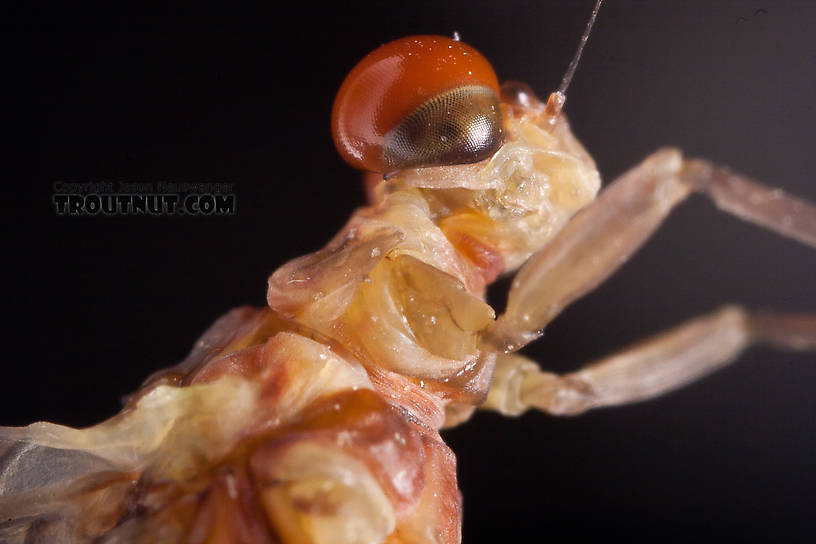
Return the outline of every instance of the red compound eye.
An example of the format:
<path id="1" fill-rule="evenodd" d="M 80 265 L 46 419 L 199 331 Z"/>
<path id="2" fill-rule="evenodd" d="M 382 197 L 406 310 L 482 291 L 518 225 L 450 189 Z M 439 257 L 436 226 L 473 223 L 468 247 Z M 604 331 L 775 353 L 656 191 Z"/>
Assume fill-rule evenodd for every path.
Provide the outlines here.
<path id="1" fill-rule="evenodd" d="M 477 51 L 464 43 L 440 36 L 412 36 L 385 44 L 368 55 L 354 67 L 341 86 L 334 103 L 332 115 L 332 132 L 335 144 L 342 157 L 355 168 L 383 173 L 389 173 L 403 168 L 438 165 L 473 163 L 492 155 L 502 143 L 502 120 L 499 106 L 497 77 L 487 60 Z"/>

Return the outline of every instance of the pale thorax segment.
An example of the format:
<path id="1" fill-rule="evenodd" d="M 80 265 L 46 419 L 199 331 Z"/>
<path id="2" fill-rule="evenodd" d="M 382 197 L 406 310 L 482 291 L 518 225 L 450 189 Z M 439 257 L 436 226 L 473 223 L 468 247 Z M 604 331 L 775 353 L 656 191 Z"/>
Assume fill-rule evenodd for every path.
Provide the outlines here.
<path id="1" fill-rule="evenodd" d="M 389 394 L 397 405 L 412 395 L 428 395 L 441 403 L 478 404 L 485 397 L 495 355 L 480 348 L 481 334 L 496 316 L 483 299 L 485 286 L 503 272 L 514 270 L 559 231 L 571 216 L 595 197 L 601 183 L 593 161 L 573 136 L 563 116 L 552 128 L 541 110 L 503 105 L 507 141 L 492 158 L 475 164 L 401 170 L 379 185 L 375 203 L 356 212 L 337 236 L 321 251 L 289 262 L 270 277 L 268 296 L 270 308 L 339 342 L 388 388 L 398 381 L 401 391 Z"/>
<path id="2" fill-rule="evenodd" d="M 407 170 L 394 175 L 383 189 L 398 190 L 410 187 L 420 188 L 428 204 L 431 217 L 455 243 L 455 234 L 464 234 L 472 237 L 498 252 L 504 264 L 503 271 L 512 271 L 525 262 L 530 255 L 545 245 L 573 214 L 593 200 L 600 187 L 600 178 L 593 160 L 574 136 L 564 115 L 551 127 L 542 109 L 524 108 L 503 104 L 506 142 L 489 160 L 474 164 Z"/>

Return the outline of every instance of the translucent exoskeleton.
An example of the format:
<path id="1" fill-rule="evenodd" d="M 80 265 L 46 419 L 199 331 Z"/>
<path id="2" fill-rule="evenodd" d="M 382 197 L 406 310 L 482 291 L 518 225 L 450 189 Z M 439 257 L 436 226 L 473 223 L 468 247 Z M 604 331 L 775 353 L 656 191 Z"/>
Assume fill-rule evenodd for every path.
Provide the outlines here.
<path id="1" fill-rule="evenodd" d="M 802 121 L 792 118 L 797 116 L 787 110 L 797 103 L 793 97 L 807 88 L 807 79 L 798 79 L 798 85 L 778 83 L 785 88 L 785 93 L 779 91 L 769 82 L 767 88 L 760 79 L 740 81 L 737 87 L 728 87 L 729 93 L 726 93 L 737 105 L 715 101 L 709 89 L 720 89 L 729 77 L 729 67 L 757 64 L 757 54 L 751 56 L 741 47 L 733 43 L 722 55 L 728 62 L 716 58 L 716 49 L 711 44 L 720 44 L 721 50 L 730 40 L 770 40 L 769 35 L 780 24 L 773 17 L 780 17 L 778 12 L 754 14 L 756 7 L 736 6 L 723 13 L 707 13 L 707 18 L 699 14 L 693 20 L 708 32 L 719 32 L 712 41 L 701 43 L 689 19 L 692 17 L 683 7 L 662 16 L 649 12 L 635 15 L 612 5 L 606 7 L 611 11 L 604 16 L 609 18 L 599 29 L 595 40 L 601 40 L 601 45 L 593 42 L 580 76 L 586 80 L 585 90 L 582 91 L 578 81 L 571 92 L 567 111 L 576 133 L 593 155 L 607 181 L 637 162 L 649 152 L 663 143 L 675 143 L 694 156 L 709 157 L 748 173 L 765 182 L 814 199 L 807 186 L 797 188 L 796 183 L 811 178 L 804 170 L 808 154 L 807 140 L 799 138 L 792 142 L 782 137 L 795 130 L 788 128 Z M 577 340 L 571 344 L 573 352 L 567 356 L 576 369 L 586 361 L 631 343 L 636 337 L 656 333 L 693 316 L 714 309 L 719 303 L 743 302 L 750 307 L 763 307 L 804 312 L 812 310 L 812 298 L 806 296 L 813 291 L 812 280 L 808 272 L 813 269 L 813 259 L 791 242 L 778 240 L 752 227 L 724 216 L 716 219 L 713 210 L 702 198 L 696 197 L 677 209 L 680 218 L 670 218 L 666 230 L 658 234 L 658 238 L 650 244 L 645 263 L 636 259 L 623 272 L 625 278 L 632 267 L 641 266 L 649 269 L 632 280 L 618 280 L 599 295 L 607 294 L 606 309 L 598 310 L 594 306 L 580 306 L 563 316 L 572 327 L 578 329 Z M 631 437 L 631 434 L 612 432 L 626 425 L 616 423 L 615 411 L 601 411 L 586 417 L 555 424 L 542 417 L 529 416 L 525 420 L 525 431 L 534 426 L 536 436 L 521 432 L 516 442 L 510 442 L 512 447 L 496 447 L 507 443 L 489 435 L 484 429 L 492 430 L 494 419 L 483 417 L 471 425 L 485 425 L 482 431 L 476 431 L 467 439 L 483 450 L 491 450 L 495 459 L 504 452 L 496 452 L 498 448 L 522 453 L 504 456 L 501 468 L 489 465 L 490 473 L 482 477 L 488 482 L 515 471 L 515 480 L 504 482 L 506 487 L 498 486 L 491 497 L 483 493 L 469 493 L 465 474 L 460 474 L 460 485 L 465 491 L 465 523 L 473 511 L 473 517 L 479 517 L 478 502 L 489 505 L 484 509 L 489 510 L 492 503 L 509 501 L 511 496 L 529 496 L 548 505 L 551 510 L 563 492 L 552 493 L 551 479 L 563 477 L 552 475 L 561 471 L 558 466 L 574 467 L 565 469 L 572 476 L 574 496 L 595 497 L 600 494 L 610 498 L 609 485 L 613 476 L 607 475 L 621 470 L 623 452 L 638 456 L 643 463 L 644 453 L 662 449 L 661 446 L 647 443 L 640 453 L 632 453 L 638 446 L 610 445 L 603 438 L 583 438 L 571 443 L 567 439 L 562 447 L 558 437 L 565 437 L 562 429 L 572 424 L 574 429 L 593 429 L 600 432 L 602 437 L 617 436 L 617 440 L 624 442 Z M 722 413 L 730 416 L 739 409 L 756 414 L 765 408 L 771 409 L 789 395 L 794 396 L 783 412 L 787 415 L 775 425 L 788 428 L 788 419 L 801 422 L 797 426 L 805 429 L 804 436 L 795 442 L 803 449 L 792 454 L 796 458 L 812 450 L 807 411 L 813 404 L 796 404 L 795 387 L 784 387 L 773 381 L 778 372 L 787 372 L 795 381 L 805 380 L 811 375 L 805 364 L 780 366 L 779 361 L 793 360 L 793 355 L 778 352 L 761 352 L 767 356 L 763 364 L 748 364 L 748 370 L 741 370 L 739 366 L 715 377 L 709 384 L 698 385 L 689 392 L 671 395 L 668 400 L 634 406 L 623 410 L 624 414 L 641 421 L 648 413 L 656 423 L 650 428 L 648 423 L 632 434 L 647 435 L 665 426 L 667 436 L 671 434 L 672 424 L 682 428 L 696 426 L 708 430 L 708 435 L 720 431 L 726 440 L 734 435 L 751 435 L 751 423 L 729 423 Z M 257 260 L 264 263 L 256 267 L 254 284 L 239 292 L 237 299 L 257 303 L 258 285 L 262 285 L 264 275 L 286 259 L 313 249 L 325 241 L 325 234 L 315 234 L 304 240 L 294 233 L 299 230 L 306 238 L 313 224 L 323 220 L 322 217 L 309 217 L 323 212 L 293 215 L 278 228 L 270 229 L 263 237 L 252 238 L 253 242 L 244 244 L 233 239 L 221 242 L 226 250 L 220 253 L 208 243 L 190 241 L 193 247 L 201 248 L 202 258 L 209 263 L 195 270 L 176 275 L 167 283 L 173 286 L 172 291 L 191 289 L 182 298 L 198 298 L 211 300 L 196 310 L 188 310 L 189 313 L 207 313 L 196 321 L 184 334 L 191 339 L 196 329 L 202 329 L 219 311 L 233 305 L 236 297 L 229 293 L 213 293 L 213 291 L 228 291 L 223 285 L 234 285 L 240 275 L 223 271 L 224 269 L 241 268 L 237 260 L 242 252 L 263 254 Z M 275 187 L 255 203 L 253 190 L 247 188 L 247 215 L 252 213 L 252 207 L 265 208 L 266 213 L 277 213 L 270 201 L 294 207 L 294 202 L 300 210 L 321 210 L 321 205 L 315 202 L 314 192 L 321 192 L 324 182 L 330 179 L 331 187 L 323 193 L 330 204 L 344 210 L 329 210 L 334 228 L 342 221 L 339 217 L 346 215 L 350 207 L 336 205 L 331 195 L 350 191 L 351 184 L 334 181 L 334 174 L 326 175 L 327 169 L 306 159 L 282 166 L 286 172 L 305 171 L 308 175 L 303 177 L 319 180 L 321 189 L 313 189 L 304 193 L 286 193 L 292 189 Z M 124 330 L 125 339 L 110 333 L 117 346 L 121 342 L 127 346 L 127 354 L 121 353 L 122 348 L 115 349 L 115 354 L 108 352 L 107 359 L 119 364 L 137 365 L 147 357 L 155 369 L 182 357 L 167 355 L 179 353 L 180 347 L 176 343 L 170 352 L 155 350 L 150 346 L 157 332 L 139 332 L 132 337 Z M 747 502 L 744 511 L 732 504 L 723 506 L 725 522 L 736 513 L 752 511 L 752 504 L 766 516 L 782 516 L 783 509 L 795 520 L 802 520 L 803 505 L 766 502 L 762 498 L 743 498 Z M 520 68 L 504 68 L 502 61 L 489 54 L 492 51 L 486 39 L 477 38 L 476 29 L 469 31 L 466 27 L 457 27 L 465 40 L 476 45 L 489 55 L 502 80 L 515 76 L 529 80 L 535 77 L 528 75 L 539 70 L 539 65 L 521 70 Z M 691 464 L 707 476 L 714 469 L 702 466 L 706 460 L 716 466 L 727 465 L 718 450 L 708 450 L 703 446 L 696 448 L 679 440 L 671 441 L 669 437 L 664 449 L 678 448 L 698 461 Z M 575 28 L 569 34 L 572 37 L 564 39 L 564 52 L 552 68 L 554 75 L 548 81 L 535 80 L 534 87 L 544 95 L 556 82 L 565 60 L 569 57 L 576 32 L 580 32 L 585 10 L 575 10 Z M 144 321 L 159 321 L 160 325 L 151 331 L 169 329 L 176 330 L 181 312 L 176 309 L 165 310 L 163 304 L 156 299 L 148 307 L 138 312 L 145 316 Z M 651 458 L 655 465 L 664 467 L 653 472 L 670 472 L 676 475 L 673 485 L 675 492 L 682 492 L 695 486 L 676 481 L 687 478 L 699 487 L 702 478 L 689 469 L 675 469 L 672 462 L 659 454 Z M 163 280 L 152 277 L 148 280 L 130 277 L 123 286 L 121 281 L 100 278 L 102 292 L 107 287 L 108 296 L 116 307 L 131 307 L 139 303 L 115 300 L 124 295 L 111 296 L 114 284 L 117 293 L 130 289 L 133 284 L 155 285 Z M 190 224 L 169 225 L 179 231 L 204 232 L 201 236 L 206 239 L 209 236 L 217 240 L 213 244 L 217 247 L 221 231 L 229 231 L 228 225 L 214 221 L 191 226 Z M 703 253 L 704 247 L 712 242 L 720 251 L 732 255 L 731 261 L 736 260 L 739 266 L 730 270 L 725 266 L 706 268 L 700 261 L 709 261 L 712 253 Z M 581 120 L 604 109 L 620 109 L 628 112 L 615 120 L 603 120 L 596 130 L 581 127 Z M 767 395 L 774 393 L 772 403 L 767 400 L 755 400 L 748 403 L 749 394 L 729 402 L 733 388 L 746 386 L 737 384 L 770 383 L 767 386 L 757 385 L 752 390 L 755 395 L 768 389 Z M 83 328 L 92 326 L 91 316 L 83 314 L 82 324 L 59 324 L 59 328 L 70 332 L 57 332 L 74 342 L 85 342 Z M 612 24 L 620 24 L 623 16 L 640 18 L 662 26 L 664 32 L 646 32 L 633 24 L 626 24 L 623 31 Z M 708 408 L 700 415 L 688 416 L 688 420 L 681 415 L 682 399 L 687 395 Z M 81 230 L 93 231 L 107 228 L 110 223 L 86 223 L 78 227 L 66 220 L 59 226 L 71 231 L 73 241 Z M 772 479 L 775 463 L 783 463 L 775 459 L 759 461 L 750 465 L 757 468 L 759 481 Z M 639 487 L 642 499 L 638 504 L 646 510 L 646 519 L 660 519 L 658 507 L 649 504 L 648 493 L 651 487 Z M 712 486 L 719 491 L 730 483 L 739 490 L 743 474 L 737 469 L 726 473 L 726 479 Z M 556 360 L 551 350 L 548 354 L 536 354 L 535 358 L 546 368 L 566 369 L 563 360 Z M 575 475 L 576 466 L 595 467 L 587 470 L 596 480 L 601 479 L 598 488 L 588 487 L 591 482 L 583 482 Z M 195 282 L 205 280 L 187 278 L 205 274 L 214 269 L 216 274 L 229 279 L 199 287 Z M 346 70 L 355 59 L 373 44 L 387 37 L 376 38 L 360 46 L 358 53 L 348 54 L 341 71 Z M 617 521 L 622 524 L 638 524 L 635 514 L 613 504 L 612 511 L 625 516 Z M 777 52 L 784 42 L 780 37 L 773 41 L 774 46 L 766 45 L 758 55 L 761 57 L 766 49 L 774 52 L 773 56 L 787 59 L 795 58 L 793 53 L 782 55 Z M 148 225 L 146 236 L 153 236 L 154 240 L 143 240 L 144 247 L 157 244 L 155 238 L 168 226 Z M 506 521 L 513 518 L 506 513 L 512 508 L 502 506 L 491 523 L 498 525 L 518 522 Z M 534 456 L 538 461 L 536 469 L 515 467 L 520 456 Z M 152 254 L 150 265 L 136 265 L 145 274 L 149 271 L 154 274 L 158 260 L 169 255 Z M 565 452 L 574 452 L 578 443 L 587 446 L 579 465 L 575 464 L 575 459 L 562 459 L 571 455 Z M 625 46 L 636 39 L 635 36 L 642 40 L 631 49 L 618 49 L 606 53 L 616 40 L 623 41 Z M 692 48 L 694 62 L 683 63 L 675 60 L 681 50 Z M 656 51 L 632 61 L 632 49 L 642 49 L 646 43 Z M 269 252 L 277 249 L 269 249 L 280 244 L 291 244 L 287 255 L 270 257 Z M 646 476 L 632 471 L 628 476 L 618 476 L 622 479 L 616 483 L 619 487 Z M 641 314 L 640 325 L 622 325 L 617 315 L 630 319 L 631 314 Z M 318 127 L 309 130 L 310 133 L 324 132 L 327 105 L 318 117 Z M 774 156 L 770 167 L 755 166 L 753 161 L 767 154 Z M 675 97 L 661 98 L 660 92 L 684 86 L 685 90 Z M 454 444 L 461 446 L 468 436 L 457 430 L 450 435 Z M 69 301 L 78 298 L 78 287 L 69 299 L 58 298 L 56 306 L 68 306 Z M 182 245 L 183 232 L 169 244 L 169 252 Z M 728 253 L 732 245 L 748 245 L 746 253 Z M 677 46 L 665 35 L 666 28 L 679 34 Z M 756 460 L 749 454 L 737 463 L 741 468 Z M 738 278 L 745 278 L 745 285 L 749 285 L 747 293 L 738 291 Z M 711 67 L 716 76 L 712 81 L 712 72 L 695 72 L 694 66 Z M 813 473 L 798 471 L 800 482 L 807 482 Z M 592 67 L 592 54 L 599 55 L 600 72 Z M 772 298 L 772 293 L 779 293 L 779 283 L 790 283 L 778 298 Z M 800 270 L 786 270 L 788 263 L 805 263 Z M 59 420 L 62 416 L 56 412 L 36 417 Z M 736 446 L 718 445 L 735 457 Z M 594 73 L 604 75 L 605 84 L 595 84 Z M 751 439 L 735 438 L 743 447 L 751 446 Z M 660 64 L 682 65 L 682 70 L 669 70 Z M 684 231 L 693 235 L 687 244 L 680 241 Z M 61 361 L 79 361 L 83 357 L 66 355 Z M 515 38 L 505 38 L 517 51 L 520 45 Z M 238 195 L 248 184 L 239 176 Z M 733 139 L 723 152 L 718 141 Z M 736 145 L 735 141 L 762 142 L 752 148 L 746 143 Z M 166 311 L 180 312 L 169 317 L 156 317 Z M 598 342 L 600 346 L 589 352 L 585 345 Z M 683 513 L 664 513 L 665 518 L 681 517 Z M 722 114 L 722 123 L 711 123 L 711 118 Z M 715 284 L 719 291 L 705 291 L 707 284 Z M 559 348 L 559 338 L 544 340 Z M 534 56 L 550 58 L 551 54 L 535 51 Z M 727 403 L 721 412 L 717 412 L 717 401 Z M 803 355 L 795 360 L 805 363 L 813 360 Z M 58 322 L 68 322 L 68 313 L 61 314 Z M 806 119 L 808 107 L 796 108 Z M 541 506 L 528 507 L 527 518 Z M 469 477 L 479 478 L 474 469 L 467 469 Z M 800 154 L 790 158 L 791 148 L 798 148 Z M 769 64 L 760 71 L 768 80 Z M 302 138 L 294 138 L 301 146 L 310 147 Z M 785 437 L 785 431 L 779 430 L 774 441 Z M 146 344 L 151 355 L 142 355 L 142 346 Z M 710 124 L 722 125 L 721 132 L 710 128 Z M 230 178 L 230 170 L 214 170 Z M 714 228 L 697 221 L 715 221 Z M 791 447 L 779 446 L 771 449 L 792 451 Z M 710 512 L 710 519 L 719 520 L 717 512 Z M 126 255 L 135 261 L 138 250 Z M 636 68 L 646 70 L 639 80 Z M 115 236 L 111 236 L 110 244 L 122 241 Z M 133 321 L 125 321 L 125 328 L 135 326 Z M 502 421 L 519 431 L 518 424 Z M 145 365 L 132 374 L 144 374 Z M 648 71 L 662 69 L 659 77 Z M 337 162 L 330 172 L 342 170 Z M 171 275 L 167 269 L 160 267 L 162 275 Z M 506 8 L 517 15 L 521 8 Z M 697 512 L 692 505 L 686 507 L 691 514 Z M 788 102 L 787 108 L 778 109 L 778 104 Z M 557 18 L 558 11 L 556 9 L 548 17 Z M 767 271 L 776 267 L 781 269 L 773 274 Z M 754 458 L 764 449 L 754 449 Z M 178 343 L 179 333 L 170 334 Z M 32 419 L 23 415 L 19 423 Z M 219 254 L 231 256 L 223 259 L 216 259 Z M 680 115 L 665 110 L 682 110 Z M 664 125 L 659 132 L 652 125 Z M 755 95 L 752 101 L 742 95 Z M 263 150 L 271 156 L 276 150 Z M 745 473 L 745 480 L 756 472 Z M 170 301 L 168 307 L 181 306 Z M 754 377 L 757 373 L 764 378 L 761 381 Z M 181 172 L 181 164 L 172 172 Z M 507 29 L 501 35 L 496 29 L 496 35 L 506 36 Z M 549 329 L 553 335 L 559 334 L 557 330 Z M 762 489 L 774 487 L 769 482 Z M 50 295 L 63 298 L 64 293 Z M 567 432 L 566 434 L 580 433 L 581 430 Z M 789 274 L 785 279 L 778 280 L 785 273 Z M 480 534 L 472 532 L 475 541 Z M 660 248 L 670 247 L 664 254 Z M 766 290 L 769 298 L 761 298 Z M 711 294 L 694 296 L 698 292 Z M 103 314 L 101 321 L 110 319 Z M 760 240 L 746 244 L 746 240 Z M 114 266 L 114 273 L 122 273 Z M 764 269 L 769 276 L 761 276 Z M 100 357 L 92 353 L 86 357 Z M 49 366 L 50 374 L 57 374 Z M 67 406 L 71 403 L 67 399 L 63 402 Z M 804 417 L 796 418 L 804 410 Z M 309 223 L 301 228 L 295 225 Z M 753 416 L 760 419 L 771 416 Z M 120 386 L 121 393 L 128 389 Z M 388 38 L 397 36 L 390 32 Z M 743 421 L 735 414 L 736 421 Z M 743 16 L 744 22 L 736 22 Z M 138 245 L 138 237 L 132 236 Z M 118 361 L 131 361 L 130 363 L 119 363 Z M 98 245 L 92 249 L 99 252 Z M 337 81 L 330 83 L 335 88 Z M 312 107 L 309 103 L 303 109 Z M 796 278 L 803 278 L 796 284 Z M 65 366 L 79 366 L 63 363 Z M 647 473 L 650 469 L 641 467 Z M 55 356 L 48 357 L 53 362 Z M 75 370 L 79 373 L 87 370 Z"/>

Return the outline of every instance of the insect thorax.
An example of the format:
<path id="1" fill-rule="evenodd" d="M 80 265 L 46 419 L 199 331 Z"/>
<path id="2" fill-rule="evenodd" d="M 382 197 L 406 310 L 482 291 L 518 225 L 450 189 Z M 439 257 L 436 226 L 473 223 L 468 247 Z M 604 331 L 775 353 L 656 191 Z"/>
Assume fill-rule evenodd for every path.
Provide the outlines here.
<path id="1" fill-rule="evenodd" d="M 418 384 L 431 397 L 461 404 L 476 404 L 486 395 L 494 355 L 481 349 L 481 335 L 496 315 L 483 299 L 485 286 L 503 272 L 514 269 L 555 234 L 574 213 L 593 199 L 601 183 L 593 161 L 573 136 L 563 116 L 552 128 L 540 109 L 503 106 L 507 141 L 492 158 L 475 164 L 403 170 L 379 185 L 375 204 L 357 211 L 325 249 L 286 264 L 270 278 L 269 303 L 273 309 L 343 344 L 366 368 L 382 373 L 378 379 L 406 380 L 405 389 Z"/>

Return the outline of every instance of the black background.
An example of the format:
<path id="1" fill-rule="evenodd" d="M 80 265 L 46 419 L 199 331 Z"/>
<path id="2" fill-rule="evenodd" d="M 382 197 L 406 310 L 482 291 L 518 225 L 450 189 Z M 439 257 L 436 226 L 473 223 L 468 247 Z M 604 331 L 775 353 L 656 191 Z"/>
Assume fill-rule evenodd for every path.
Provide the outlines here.
<path id="1" fill-rule="evenodd" d="M 413 33 L 458 33 L 490 59 L 501 79 L 525 79 L 544 96 L 558 84 L 589 14 L 592 2 L 391 2 L 348 6 L 296 3 L 284 11 L 209 11 L 171 6 L 150 14 L 135 8 L 50 8 L 9 14 L 5 89 L 16 93 L 7 102 L 5 127 L 16 143 L 6 148 L 24 167 L 3 180 L 3 233 L 6 315 L 0 422 L 13 426 L 45 419 L 76 426 L 92 424 L 116 412 L 119 396 L 135 389 L 151 371 L 180 361 L 196 338 L 216 317 L 237 304 L 263 305 L 266 276 L 284 261 L 322 246 L 363 198 L 358 175 L 336 157 L 327 127 L 333 96 L 346 72 L 367 52 L 385 41 Z M 780 541 L 812 538 L 816 500 L 816 367 L 813 354 L 789 354 L 755 347 L 734 367 L 657 401 L 561 420 L 533 413 L 514 420 L 485 413 L 445 436 L 458 455 L 460 483 L 465 499 L 464 542 L 511 541 L 623 537 L 632 540 L 711 539 L 717 533 Z M 811 2 L 607 2 L 570 91 L 567 106 L 575 131 L 594 155 L 604 178 L 610 179 L 660 145 L 679 145 L 688 153 L 712 158 L 815 202 L 816 5 Z M 645 249 L 599 290 L 564 313 L 531 352 L 547 368 L 565 370 L 726 302 L 799 311 L 816 311 L 816 253 L 724 215 L 698 196 L 678 210 Z M 51 203 L 52 183 L 64 181 L 235 182 L 239 209 L 236 217 L 57 217 Z"/>

